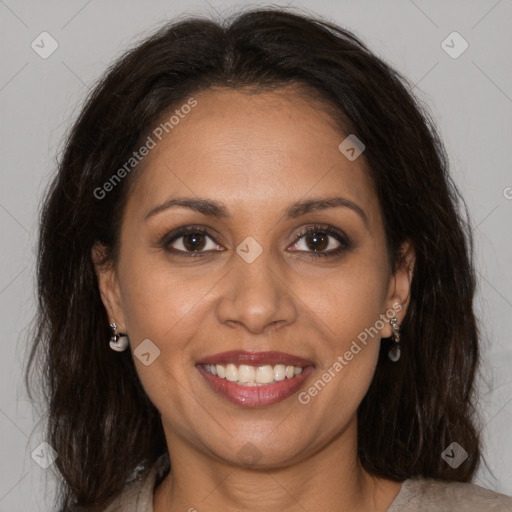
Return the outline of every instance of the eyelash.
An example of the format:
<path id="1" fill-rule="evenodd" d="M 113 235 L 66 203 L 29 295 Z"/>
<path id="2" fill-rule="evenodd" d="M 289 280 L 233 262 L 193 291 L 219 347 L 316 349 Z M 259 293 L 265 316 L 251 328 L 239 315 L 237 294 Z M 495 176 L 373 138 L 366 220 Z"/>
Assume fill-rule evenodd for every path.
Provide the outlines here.
<path id="1" fill-rule="evenodd" d="M 332 227 L 324 225 L 314 224 L 301 231 L 297 236 L 292 244 L 295 245 L 304 237 L 311 234 L 323 234 L 334 237 L 339 242 L 340 246 L 327 252 L 323 251 L 293 251 L 296 252 L 307 252 L 308 255 L 315 257 L 334 257 L 339 255 L 350 247 L 350 243 L 348 237 L 341 231 Z M 202 257 L 209 251 L 184 251 L 179 249 L 169 248 L 172 243 L 189 234 L 199 234 L 207 236 L 219 245 L 209 230 L 201 226 L 188 226 L 168 234 L 163 239 L 160 246 L 167 252 L 176 255 L 188 255 L 184 257 Z"/>

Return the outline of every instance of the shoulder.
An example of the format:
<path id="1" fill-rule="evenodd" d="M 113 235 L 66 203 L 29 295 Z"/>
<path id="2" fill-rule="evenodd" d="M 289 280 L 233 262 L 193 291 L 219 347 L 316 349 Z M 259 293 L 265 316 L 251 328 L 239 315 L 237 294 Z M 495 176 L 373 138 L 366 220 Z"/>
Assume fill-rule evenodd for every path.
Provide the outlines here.
<path id="1" fill-rule="evenodd" d="M 438 512 L 460 510 L 471 512 L 483 511 L 488 512 L 512 512 L 512 498 L 484 488 L 476 484 L 444 481 L 417 477 L 404 481 L 401 489 L 387 512 L 404 512 L 418 510 L 425 512 Z"/>
<path id="2" fill-rule="evenodd" d="M 116 497 L 102 512 L 139 512 L 140 507 L 138 507 L 139 498 L 144 487 L 145 480 L 135 480 L 126 484 L 121 494 Z"/>
<path id="3" fill-rule="evenodd" d="M 157 483 L 169 471 L 169 461 L 168 454 L 166 453 L 160 456 L 148 472 L 126 483 L 122 491 L 102 512 L 153 512 L 153 497 L 154 489 Z"/>

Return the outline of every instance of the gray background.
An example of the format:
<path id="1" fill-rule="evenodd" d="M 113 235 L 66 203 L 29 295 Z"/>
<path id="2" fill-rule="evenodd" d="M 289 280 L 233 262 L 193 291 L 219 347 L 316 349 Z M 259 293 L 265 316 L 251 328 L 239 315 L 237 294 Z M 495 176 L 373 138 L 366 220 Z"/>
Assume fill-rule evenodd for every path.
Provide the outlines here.
<path id="1" fill-rule="evenodd" d="M 53 488 L 52 467 L 45 470 L 35 463 L 30 454 L 44 440 L 40 428 L 45 409 L 30 405 L 20 376 L 26 357 L 26 330 L 35 311 L 34 274 L 37 210 L 42 193 L 54 168 L 64 133 L 73 121 L 89 88 L 115 58 L 162 23 L 183 14 L 227 15 L 237 6 L 253 6 L 266 4 L 209 0 L 136 2 L 132 1 L 32 1 L 0 0 L 0 78 L 1 152 L 0 231 L 2 247 L 0 266 L 1 341 L 0 374 L 0 512 L 50 510 Z M 479 285 L 476 303 L 482 331 L 484 356 L 480 387 L 483 434 L 487 464 L 479 470 L 475 483 L 512 495 L 512 345 L 510 333 L 512 329 L 512 245 L 510 228 L 512 217 L 512 141 L 512 0 L 449 1 L 401 0 L 383 2 L 346 0 L 341 2 L 313 0 L 277 3 L 273 5 L 293 5 L 321 15 L 354 31 L 377 53 L 417 85 L 415 91 L 434 115 L 449 152 L 453 175 L 467 201 L 475 232 Z M 30 46 L 43 30 L 49 32 L 60 46 L 48 59 L 42 59 Z M 444 51 L 440 43 L 455 30 L 470 44 L 467 50 L 455 60 Z"/>

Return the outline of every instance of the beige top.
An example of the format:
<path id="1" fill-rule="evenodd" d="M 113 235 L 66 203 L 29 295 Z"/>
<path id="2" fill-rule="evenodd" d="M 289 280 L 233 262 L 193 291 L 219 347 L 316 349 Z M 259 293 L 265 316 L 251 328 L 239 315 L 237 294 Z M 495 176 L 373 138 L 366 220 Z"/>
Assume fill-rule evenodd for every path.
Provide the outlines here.
<path id="1" fill-rule="evenodd" d="M 451 482 L 420 478 L 412 478 L 404 481 L 399 492 L 386 512 L 512 512 L 512 498 L 483 488 L 475 484 Z M 142 480 L 134 480 L 127 484 L 121 494 L 103 512 L 153 512 L 153 493 L 156 483 L 161 481 L 162 477 L 168 472 L 169 466 L 168 454 L 166 453 L 160 456 L 151 470 Z"/>

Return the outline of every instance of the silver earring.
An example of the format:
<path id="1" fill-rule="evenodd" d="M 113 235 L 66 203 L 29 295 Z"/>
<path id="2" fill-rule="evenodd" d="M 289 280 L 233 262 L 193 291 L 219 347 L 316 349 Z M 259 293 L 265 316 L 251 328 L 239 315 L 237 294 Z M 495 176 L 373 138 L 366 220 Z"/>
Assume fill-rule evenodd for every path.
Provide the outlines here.
<path id="1" fill-rule="evenodd" d="M 126 334 L 122 334 L 117 332 L 117 327 L 115 321 L 109 326 L 112 330 L 112 335 L 109 344 L 111 349 L 118 352 L 121 352 L 126 350 L 129 344 L 128 336 Z"/>
<path id="2" fill-rule="evenodd" d="M 393 346 L 389 349 L 388 356 L 391 361 L 396 362 L 400 359 L 401 352 L 400 349 L 400 326 L 396 317 L 393 317 L 390 322 L 392 329 L 392 338 L 394 342 Z"/>

